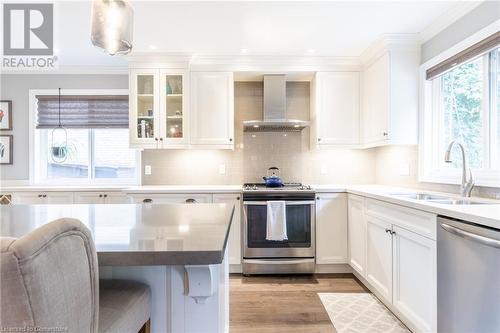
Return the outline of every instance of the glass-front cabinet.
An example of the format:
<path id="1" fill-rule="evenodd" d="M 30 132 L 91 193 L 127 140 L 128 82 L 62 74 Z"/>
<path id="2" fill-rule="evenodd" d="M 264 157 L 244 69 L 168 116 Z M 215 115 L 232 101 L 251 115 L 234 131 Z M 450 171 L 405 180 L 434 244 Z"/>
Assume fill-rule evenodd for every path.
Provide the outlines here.
<path id="1" fill-rule="evenodd" d="M 182 148 L 188 145 L 186 126 L 186 100 L 187 72 L 181 71 L 172 71 L 164 69 L 131 69 L 129 87 L 130 95 L 129 99 L 130 107 L 130 147 L 155 149 L 162 148 Z"/>

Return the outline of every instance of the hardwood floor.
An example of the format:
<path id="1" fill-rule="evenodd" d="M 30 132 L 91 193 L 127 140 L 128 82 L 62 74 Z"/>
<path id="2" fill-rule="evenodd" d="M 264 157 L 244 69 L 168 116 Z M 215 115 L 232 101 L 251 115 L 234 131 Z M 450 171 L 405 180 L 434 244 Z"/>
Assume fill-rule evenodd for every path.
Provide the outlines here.
<path id="1" fill-rule="evenodd" d="M 246 277 L 239 275 L 230 275 L 230 332 L 284 333 L 288 332 L 319 333 L 336 332 L 317 294 L 319 292 L 369 292 L 352 274 L 319 274 L 308 276 L 256 276 Z"/>

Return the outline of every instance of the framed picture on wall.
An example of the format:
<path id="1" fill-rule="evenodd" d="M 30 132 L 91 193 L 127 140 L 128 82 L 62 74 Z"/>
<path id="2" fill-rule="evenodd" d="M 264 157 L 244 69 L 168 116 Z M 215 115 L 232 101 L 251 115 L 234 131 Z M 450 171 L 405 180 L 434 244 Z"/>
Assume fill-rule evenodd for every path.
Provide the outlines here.
<path id="1" fill-rule="evenodd" d="M 0 164 L 13 164 L 13 135 L 0 135 Z"/>
<path id="2" fill-rule="evenodd" d="M 5 101 L 0 101 L 0 130 L 12 130 L 12 101 L 8 101 L 4 100 Z"/>

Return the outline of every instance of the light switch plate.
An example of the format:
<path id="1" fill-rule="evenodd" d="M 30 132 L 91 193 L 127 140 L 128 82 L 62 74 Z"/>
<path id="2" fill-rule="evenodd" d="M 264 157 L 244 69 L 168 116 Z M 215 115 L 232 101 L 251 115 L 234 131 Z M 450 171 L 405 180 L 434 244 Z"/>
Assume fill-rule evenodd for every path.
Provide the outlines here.
<path id="1" fill-rule="evenodd" d="M 144 174 L 146 175 L 150 175 L 152 174 L 152 170 L 151 165 L 145 165 L 144 168 Z"/>
<path id="2" fill-rule="evenodd" d="M 226 172 L 226 168 L 225 164 L 220 164 L 219 167 L 219 174 L 224 175 Z"/>

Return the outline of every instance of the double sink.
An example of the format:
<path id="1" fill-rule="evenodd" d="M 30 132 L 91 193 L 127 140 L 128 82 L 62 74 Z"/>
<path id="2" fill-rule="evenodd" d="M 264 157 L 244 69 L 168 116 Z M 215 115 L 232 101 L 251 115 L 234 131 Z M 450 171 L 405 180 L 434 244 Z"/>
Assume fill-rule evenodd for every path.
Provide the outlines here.
<path id="1" fill-rule="evenodd" d="M 453 205 L 466 205 L 487 204 L 492 204 L 492 202 L 479 201 L 466 198 L 459 198 L 441 195 L 438 195 L 426 193 L 389 193 L 389 195 L 394 196 L 399 198 L 408 199 L 427 202 L 431 203 Z"/>

